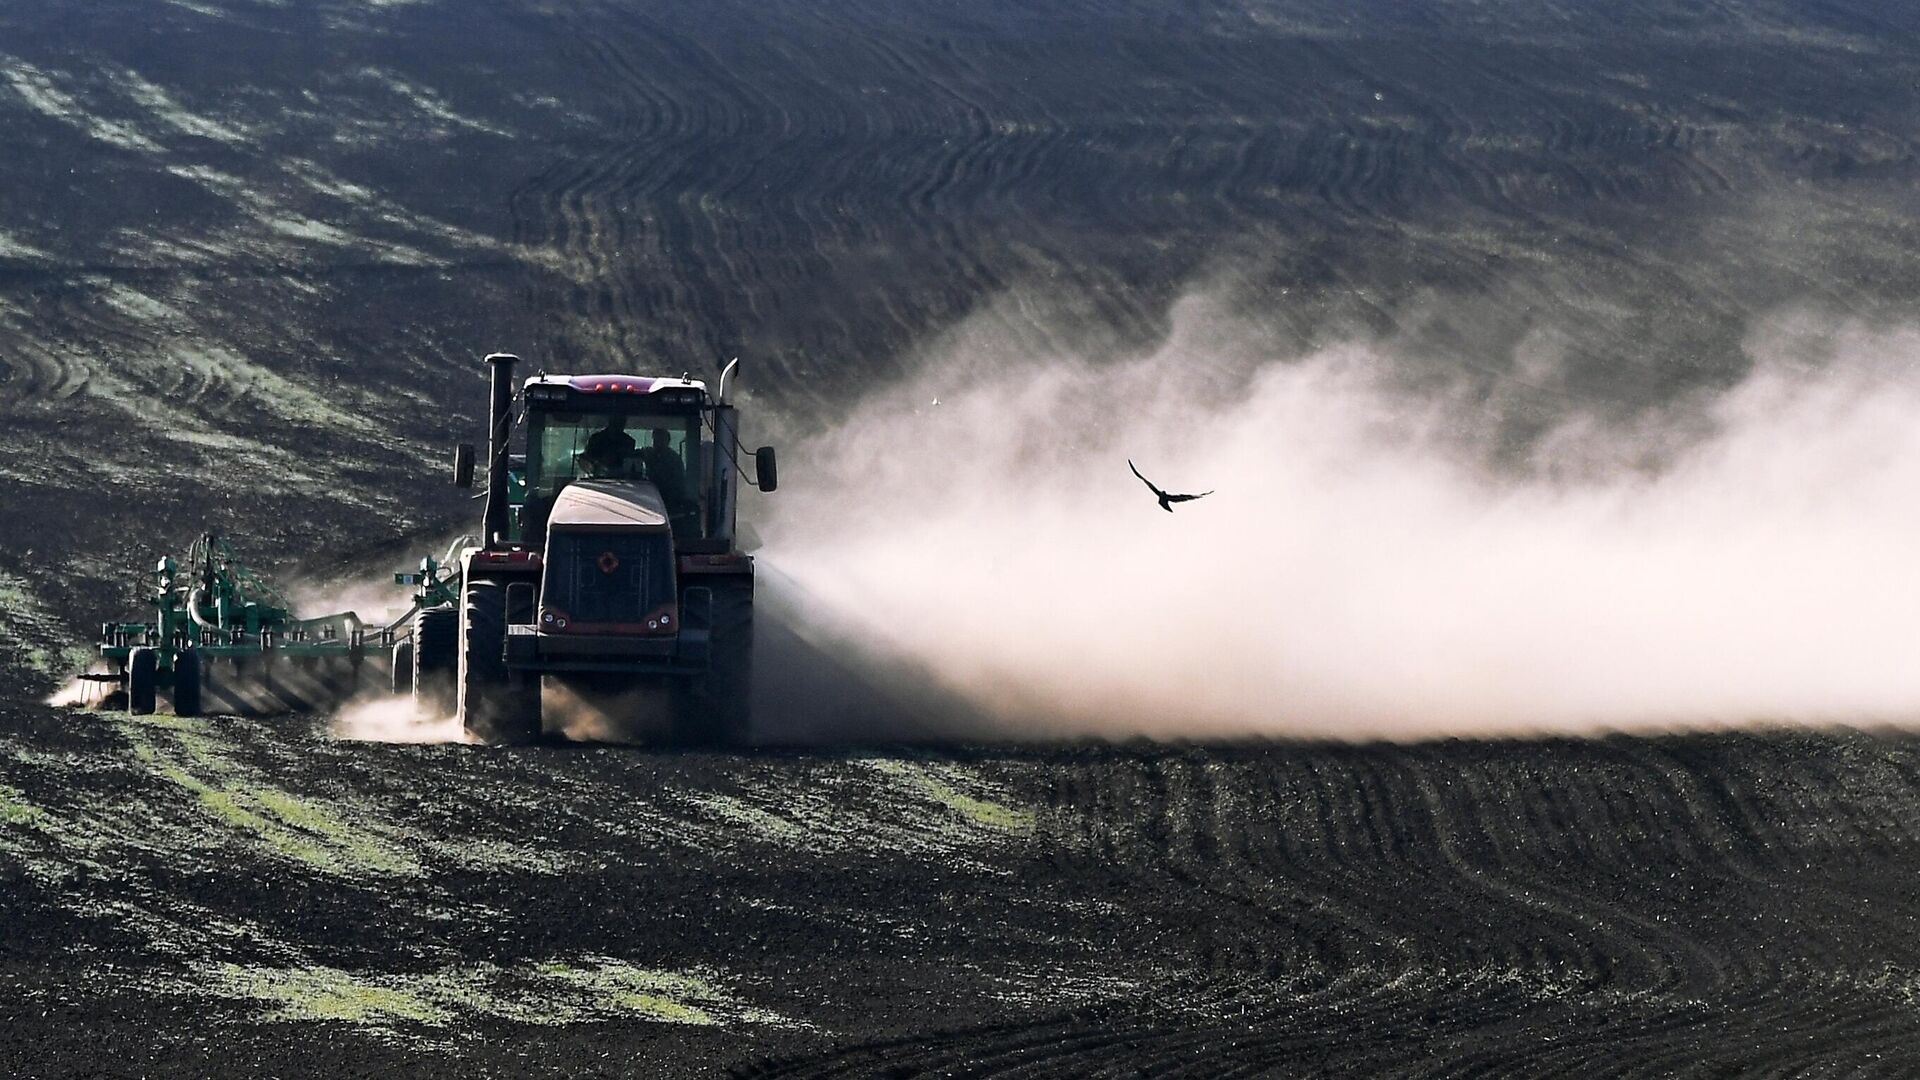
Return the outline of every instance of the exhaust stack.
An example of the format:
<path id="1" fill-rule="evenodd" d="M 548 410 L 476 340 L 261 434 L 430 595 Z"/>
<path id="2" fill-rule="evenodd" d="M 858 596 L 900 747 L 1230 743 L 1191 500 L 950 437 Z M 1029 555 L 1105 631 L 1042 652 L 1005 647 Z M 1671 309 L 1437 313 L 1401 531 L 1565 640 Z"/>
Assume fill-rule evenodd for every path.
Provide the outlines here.
<path id="1" fill-rule="evenodd" d="M 483 542 L 489 548 L 504 546 L 507 541 L 508 525 L 508 482 L 509 442 L 512 427 L 511 416 L 513 372 L 519 358 L 513 354 L 493 353 L 484 358 L 490 369 L 489 437 L 483 524 Z"/>
<path id="2" fill-rule="evenodd" d="M 726 365 L 722 372 L 712 410 L 714 452 L 711 467 L 710 536 L 732 542 L 734 537 L 737 498 L 738 452 L 737 413 L 730 399 L 736 382 L 740 360 L 736 357 Z"/>

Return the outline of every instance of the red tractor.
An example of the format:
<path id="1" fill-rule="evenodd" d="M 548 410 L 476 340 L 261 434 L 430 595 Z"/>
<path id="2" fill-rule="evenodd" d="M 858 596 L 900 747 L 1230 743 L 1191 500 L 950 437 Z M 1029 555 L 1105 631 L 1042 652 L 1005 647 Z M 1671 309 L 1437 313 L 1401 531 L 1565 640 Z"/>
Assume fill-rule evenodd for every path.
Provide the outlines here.
<path id="1" fill-rule="evenodd" d="M 728 397 L 738 362 L 728 365 L 713 396 L 699 380 L 621 375 L 538 375 L 514 388 L 515 356 L 493 353 L 481 544 L 459 554 L 458 603 L 418 611 L 407 651 L 415 696 L 455 708 L 469 736 L 488 743 L 528 743 L 543 735 L 543 696 L 610 703 L 621 728 L 614 737 L 666 738 L 679 743 L 740 743 L 749 739 L 755 565 L 735 539 L 739 483 L 772 492 L 777 482 L 774 450 L 765 446 L 752 454 L 753 478 L 742 467 L 736 412 Z M 473 485 L 475 448 L 462 444 L 456 455 L 456 483 Z"/>

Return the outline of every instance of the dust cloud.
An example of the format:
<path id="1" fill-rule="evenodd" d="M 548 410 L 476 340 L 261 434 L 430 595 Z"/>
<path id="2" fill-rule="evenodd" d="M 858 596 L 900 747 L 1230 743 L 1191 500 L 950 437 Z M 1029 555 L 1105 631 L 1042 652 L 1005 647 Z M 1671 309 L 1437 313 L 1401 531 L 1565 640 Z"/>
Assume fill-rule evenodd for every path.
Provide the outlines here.
<path id="1" fill-rule="evenodd" d="M 926 355 L 916 374 L 871 396 L 834 430 L 783 447 L 785 487 L 757 506 L 764 561 L 806 599 L 797 621 L 816 620 L 963 696 L 991 720 L 990 736 L 1407 738 L 1721 725 L 1751 722 L 1889 724 L 1920 717 L 1920 371 L 1920 331 L 1851 326 L 1784 314 L 1753 330 L 1751 372 L 1736 384 L 1609 420 L 1571 400 L 1548 430 L 1513 448 L 1496 434 L 1503 391 L 1438 380 L 1392 346 L 1363 342 L 1294 355 L 1204 296 L 1177 306 L 1166 341 L 1146 354 L 1114 360 L 1001 341 L 989 327 L 963 327 Z M 1216 493 L 1165 514 L 1126 466 L 1129 458 L 1167 491 Z M 1552 358 L 1507 356 L 1508 379 L 1550 384 Z"/>
<path id="2" fill-rule="evenodd" d="M 473 540 L 467 534 L 412 543 L 403 549 L 358 560 L 353 564 L 322 575 L 307 574 L 295 579 L 284 589 L 290 609 L 299 617 L 308 618 L 352 612 L 367 626 L 377 628 L 411 614 L 411 589 L 394 583 L 392 573 L 418 571 L 422 555 L 434 555 L 442 565 L 456 566 L 461 548 Z"/>
<path id="3" fill-rule="evenodd" d="M 544 729 L 568 740 L 584 742 L 635 743 L 665 740 L 671 733 L 670 692 L 665 685 L 611 680 L 602 686 L 590 677 L 583 676 L 570 679 L 544 678 L 541 699 Z"/>
<path id="4" fill-rule="evenodd" d="M 350 703 L 329 719 L 330 737 L 345 741 L 400 743 L 455 743 L 467 741 L 463 727 L 455 716 L 422 716 L 410 696 L 392 697 L 384 696 Z"/>
<path id="5" fill-rule="evenodd" d="M 64 682 L 51 694 L 41 699 L 44 705 L 61 708 L 99 708 L 109 697 L 118 693 L 118 684 L 106 684 L 76 676 Z"/>

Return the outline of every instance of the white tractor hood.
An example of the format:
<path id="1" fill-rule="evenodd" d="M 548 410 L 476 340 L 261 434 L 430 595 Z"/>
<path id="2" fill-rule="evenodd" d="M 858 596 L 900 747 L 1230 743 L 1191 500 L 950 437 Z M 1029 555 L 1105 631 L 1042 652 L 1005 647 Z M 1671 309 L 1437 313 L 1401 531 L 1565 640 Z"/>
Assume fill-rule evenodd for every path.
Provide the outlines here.
<path id="1" fill-rule="evenodd" d="M 670 525 L 664 503 L 655 485 L 649 482 L 605 479 L 576 480 L 563 488 L 556 498 L 548 518 L 549 528 L 583 529 L 666 530 Z"/>

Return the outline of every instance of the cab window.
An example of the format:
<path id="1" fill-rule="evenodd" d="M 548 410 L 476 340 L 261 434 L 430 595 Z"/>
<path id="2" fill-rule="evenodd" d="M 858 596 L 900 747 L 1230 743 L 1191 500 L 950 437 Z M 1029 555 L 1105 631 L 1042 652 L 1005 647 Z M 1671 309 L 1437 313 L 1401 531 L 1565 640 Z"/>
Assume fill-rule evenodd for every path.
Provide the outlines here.
<path id="1" fill-rule="evenodd" d="M 542 411 L 529 417 L 528 501 L 549 503 L 565 485 L 583 477 L 652 481 L 666 506 L 676 537 L 700 537 L 706 494 L 701 484 L 699 414 L 666 414 Z"/>

